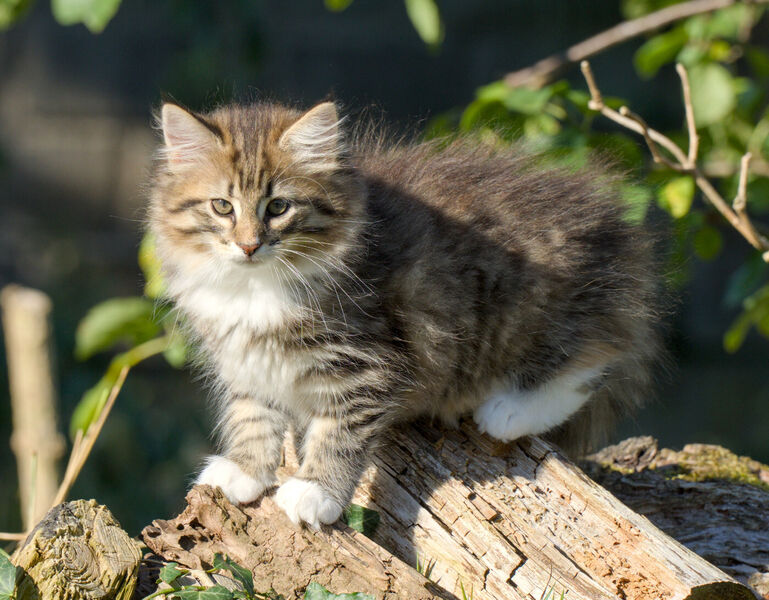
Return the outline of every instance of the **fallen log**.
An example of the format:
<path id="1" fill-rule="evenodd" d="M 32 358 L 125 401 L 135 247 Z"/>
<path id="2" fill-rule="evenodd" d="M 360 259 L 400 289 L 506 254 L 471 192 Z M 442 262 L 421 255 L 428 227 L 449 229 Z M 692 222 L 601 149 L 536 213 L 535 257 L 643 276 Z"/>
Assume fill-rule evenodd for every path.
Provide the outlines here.
<path id="1" fill-rule="evenodd" d="M 379 598 L 408 598 L 539 599 L 550 591 L 551 597 L 589 600 L 620 599 L 754 599 L 751 590 L 656 528 L 649 520 L 629 509 L 548 444 L 536 438 L 504 445 L 479 434 L 469 422 L 454 430 L 443 430 L 423 422 L 396 429 L 362 479 L 354 501 L 379 511 L 382 520 L 371 540 L 339 524 L 317 533 L 293 527 L 268 497 L 252 506 L 237 509 L 208 487 L 191 490 L 186 511 L 174 520 L 156 521 L 142 532 L 145 543 L 156 554 L 192 568 L 208 567 L 215 552 L 225 553 L 255 572 L 255 580 L 295 599 L 312 579 L 337 592 L 368 592 Z M 430 582 L 411 568 L 418 565 Z"/>

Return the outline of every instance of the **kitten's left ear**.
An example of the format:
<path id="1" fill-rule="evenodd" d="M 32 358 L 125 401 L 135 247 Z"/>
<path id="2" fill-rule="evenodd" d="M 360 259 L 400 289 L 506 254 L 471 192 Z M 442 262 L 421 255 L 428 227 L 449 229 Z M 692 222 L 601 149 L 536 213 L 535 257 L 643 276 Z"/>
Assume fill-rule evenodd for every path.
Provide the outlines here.
<path id="1" fill-rule="evenodd" d="M 311 109 L 301 117 L 282 134 L 278 143 L 280 148 L 292 153 L 298 159 L 304 162 L 310 162 L 317 167 L 335 167 L 343 146 L 343 138 L 336 106 L 331 102 L 324 102 Z"/>

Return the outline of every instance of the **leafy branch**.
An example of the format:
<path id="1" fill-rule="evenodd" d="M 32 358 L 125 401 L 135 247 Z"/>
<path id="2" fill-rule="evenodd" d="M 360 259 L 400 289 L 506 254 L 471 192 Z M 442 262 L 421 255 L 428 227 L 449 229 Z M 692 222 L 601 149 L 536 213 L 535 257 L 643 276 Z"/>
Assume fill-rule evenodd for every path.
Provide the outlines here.
<path id="1" fill-rule="evenodd" d="M 681 80 L 689 141 L 687 154 L 668 137 L 649 127 L 642 118 L 634 113 L 626 106 L 622 106 L 618 111 L 606 105 L 596 82 L 588 61 L 582 61 L 581 68 L 590 91 L 591 99 L 588 106 L 618 124 L 643 136 L 655 163 L 661 164 L 674 171 L 691 175 L 704 196 L 751 245 L 762 253 L 763 260 L 769 264 L 769 240 L 758 232 L 747 214 L 746 207 L 747 196 L 746 192 L 748 171 L 752 153 L 744 154 L 741 161 L 738 192 L 731 207 L 704 175 L 697 164 L 699 143 L 699 138 L 696 128 L 688 74 L 686 69 L 680 62 L 675 66 Z M 670 153 L 674 160 L 670 159 L 659 150 L 660 146 Z"/>

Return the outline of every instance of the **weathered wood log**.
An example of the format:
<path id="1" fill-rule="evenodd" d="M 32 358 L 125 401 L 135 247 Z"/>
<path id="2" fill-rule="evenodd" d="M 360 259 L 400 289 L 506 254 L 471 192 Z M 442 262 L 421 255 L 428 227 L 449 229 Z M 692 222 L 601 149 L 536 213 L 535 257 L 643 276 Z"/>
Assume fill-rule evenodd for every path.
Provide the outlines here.
<path id="1" fill-rule="evenodd" d="M 95 501 L 79 500 L 56 505 L 32 531 L 22 546 L 14 553 L 13 562 L 24 571 L 17 587 L 16 597 L 25 600 L 130 600 L 133 594 L 141 558 L 140 545 L 123 531 L 108 509 Z"/>
<path id="2" fill-rule="evenodd" d="M 198 485 L 187 494 L 187 508 L 176 518 L 168 521 L 157 520 L 143 530 L 142 536 L 147 546 L 156 554 L 192 569 L 210 569 L 215 553 L 224 554 L 253 572 L 256 588 L 273 589 L 289 598 L 301 598 L 304 588 L 313 580 L 335 592 L 366 592 L 378 599 L 430 600 L 436 598 L 453 598 L 427 579 L 364 536 L 340 524 L 319 532 L 296 528 L 270 498 L 263 498 L 257 507 L 236 507 L 223 496 L 220 490 Z"/>
<path id="3" fill-rule="evenodd" d="M 655 439 L 647 436 L 628 439 L 588 457 L 581 465 L 589 476 L 609 490 L 631 509 L 644 515 L 655 525 L 693 551 L 743 583 L 747 583 L 764 598 L 769 599 L 769 467 L 747 457 L 740 457 L 722 447 L 703 444 L 689 444 L 680 451 L 659 448 Z"/>
<path id="4" fill-rule="evenodd" d="M 460 429 L 444 431 L 422 422 L 395 431 L 391 442 L 375 457 L 375 466 L 366 474 L 356 500 L 382 512 L 382 523 L 373 538 L 405 561 L 433 561 L 432 578 L 443 587 L 459 596 L 461 588 L 473 590 L 475 600 L 506 598 L 539 598 L 552 587 L 556 598 L 565 590 L 570 598 L 615 599 L 754 598 L 750 590 L 660 531 L 645 518 L 632 511 L 589 478 L 555 448 L 535 437 L 506 446 L 478 433 L 472 423 L 465 423 Z"/>
<path id="5" fill-rule="evenodd" d="M 372 538 L 380 547 L 340 524 L 317 533 L 298 529 L 289 523 L 268 497 L 255 506 L 236 508 L 204 487 L 192 490 L 186 512 L 170 522 L 157 521 L 142 533 L 146 544 L 159 555 L 196 569 L 211 563 L 214 551 L 226 553 L 256 572 L 256 580 L 293 598 L 312 578 L 337 592 L 358 591 L 374 593 L 376 598 L 426 598 L 431 597 L 489 599 L 539 599 L 549 591 L 557 599 L 564 590 L 571 599 L 754 599 L 749 589 L 660 531 L 595 483 L 553 447 L 536 438 L 505 446 L 477 433 L 473 425 L 465 422 L 459 430 L 442 430 L 423 422 L 394 430 L 389 444 L 382 448 L 362 480 L 354 501 L 380 511 L 381 523 Z M 435 585 L 431 588 L 407 566 L 419 564 Z"/>
<path id="6" fill-rule="evenodd" d="M 39 521 L 51 506 L 58 486 L 57 462 L 64 450 L 64 440 L 57 430 L 57 398 L 51 358 L 52 337 L 49 319 L 52 306 L 50 299 L 42 292 L 17 285 L 8 285 L 2 289 L 0 296 L 11 396 L 11 405 L 14 429 L 11 439 L 11 446 L 17 461 L 22 520 L 26 531 Z"/>

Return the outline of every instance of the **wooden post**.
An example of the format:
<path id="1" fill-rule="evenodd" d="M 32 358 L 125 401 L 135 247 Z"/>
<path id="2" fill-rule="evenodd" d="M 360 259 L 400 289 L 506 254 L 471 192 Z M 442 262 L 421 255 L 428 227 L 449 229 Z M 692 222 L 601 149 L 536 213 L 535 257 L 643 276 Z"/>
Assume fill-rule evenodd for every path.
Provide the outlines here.
<path id="1" fill-rule="evenodd" d="M 51 356 L 52 341 L 49 320 L 52 305 L 50 299 L 43 292 L 15 285 L 8 285 L 0 293 L 0 298 L 10 385 L 13 425 L 11 447 L 17 460 L 22 520 L 26 531 L 35 525 L 50 507 L 56 493 L 58 482 L 57 461 L 64 451 L 64 440 L 57 430 L 57 405 Z"/>

